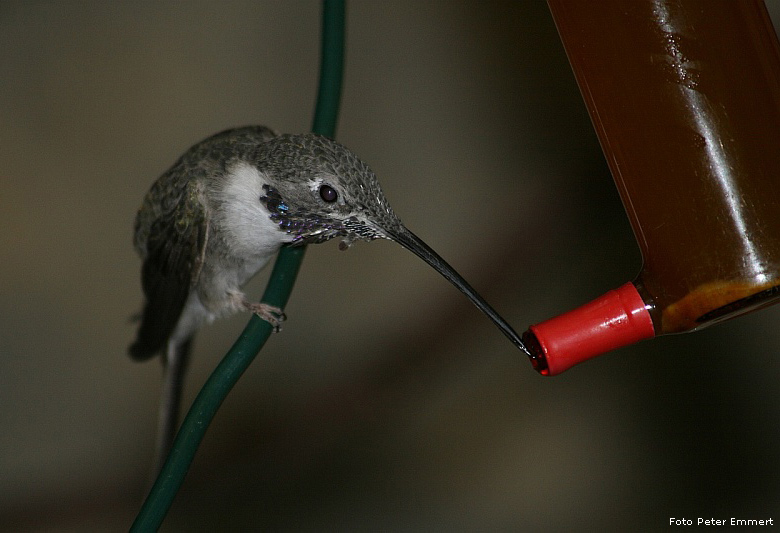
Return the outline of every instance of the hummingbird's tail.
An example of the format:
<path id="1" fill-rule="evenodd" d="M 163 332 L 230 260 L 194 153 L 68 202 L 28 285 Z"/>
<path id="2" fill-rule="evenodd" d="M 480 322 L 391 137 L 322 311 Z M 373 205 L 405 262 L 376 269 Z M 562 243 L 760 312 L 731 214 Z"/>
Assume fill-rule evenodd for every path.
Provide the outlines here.
<path id="1" fill-rule="evenodd" d="M 135 341 L 129 346 L 128 353 L 134 361 L 145 361 L 168 349 L 169 339 L 182 312 L 183 304 L 177 305 L 174 312 L 170 312 L 168 308 L 161 308 L 153 305 L 148 301 L 144 307 L 143 312 L 133 318 L 133 322 L 140 322 Z"/>
<path id="2" fill-rule="evenodd" d="M 155 458 L 153 474 L 153 479 L 156 477 L 166 460 L 172 446 L 178 430 L 180 408 L 185 374 L 191 351 L 193 336 L 182 343 L 177 345 L 174 341 L 169 341 L 163 359 L 163 380 L 158 419 L 157 439 L 155 449 Z"/>
<path id="3" fill-rule="evenodd" d="M 144 361 L 149 359 L 156 355 L 160 352 L 160 347 L 143 341 L 145 340 L 140 336 L 128 347 L 128 353 L 131 358 L 136 361 Z"/>

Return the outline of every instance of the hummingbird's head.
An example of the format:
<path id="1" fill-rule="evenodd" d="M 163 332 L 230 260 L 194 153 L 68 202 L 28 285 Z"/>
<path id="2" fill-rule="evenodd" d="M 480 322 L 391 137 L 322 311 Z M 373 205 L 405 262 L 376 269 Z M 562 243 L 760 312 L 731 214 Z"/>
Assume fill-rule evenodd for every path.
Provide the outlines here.
<path id="1" fill-rule="evenodd" d="M 352 152 L 345 147 L 325 137 L 312 134 L 279 136 L 261 145 L 256 156 L 268 182 L 263 187 L 265 194 L 260 198 L 281 230 L 291 234 L 293 244 L 317 243 L 341 236 L 346 247 L 354 240 L 370 240 L 390 237 L 402 225 L 388 203 L 372 170 Z"/>
<path id="2" fill-rule="evenodd" d="M 343 146 L 327 138 L 312 134 L 282 135 L 259 145 L 255 155 L 257 166 L 264 174 L 263 194 L 260 199 L 279 228 L 290 235 L 292 243 L 316 243 L 342 236 L 343 250 L 354 240 L 371 240 L 382 238 L 393 240 L 417 255 L 451 282 L 494 322 L 515 345 L 528 353 L 519 336 L 468 284 L 459 274 L 425 243 L 405 227 L 390 207 L 372 170 L 353 153 Z"/>

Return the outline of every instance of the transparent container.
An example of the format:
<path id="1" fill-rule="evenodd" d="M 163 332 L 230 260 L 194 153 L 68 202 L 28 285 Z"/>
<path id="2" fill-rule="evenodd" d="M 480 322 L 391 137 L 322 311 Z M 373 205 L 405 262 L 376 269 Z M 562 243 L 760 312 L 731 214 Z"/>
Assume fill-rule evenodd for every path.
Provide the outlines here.
<path id="1" fill-rule="evenodd" d="M 547 0 L 644 259 L 638 278 L 577 310 L 533 326 L 524 334 L 535 368 L 545 375 L 555 375 L 582 361 L 608 350 L 655 335 L 690 332 L 774 303 L 780 296 L 780 45 L 764 4 L 757 0 L 598 0 Z"/>

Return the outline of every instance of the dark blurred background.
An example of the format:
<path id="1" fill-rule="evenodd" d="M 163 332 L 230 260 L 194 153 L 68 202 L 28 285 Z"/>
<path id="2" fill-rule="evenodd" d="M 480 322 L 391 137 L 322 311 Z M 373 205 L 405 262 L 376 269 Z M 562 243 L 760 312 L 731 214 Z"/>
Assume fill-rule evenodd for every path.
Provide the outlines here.
<path id="1" fill-rule="evenodd" d="M 780 518 L 780 331 L 778 306 L 695 334 L 665 337 L 620 350 L 550 379 L 537 376 L 523 356 L 458 292 L 418 259 L 391 242 L 359 243 L 343 254 L 334 242 L 309 248 L 282 334 L 275 334 L 218 413 L 162 530 L 384 531 L 651 530 L 666 528 L 670 517 Z M 0 2 L 0 246 L 0 529 L 4 531 L 102 531 L 127 529 L 139 508 L 151 466 L 161 369 L 159 363 L 134 364 L 125 354 L 141 303 L 140 262 L 132 248 L 133 215 L 148 187 L 191 143 L 227 127 L 259 122 L 289 133 L 309 130 L 317 80 L 320 5 L 315 1 L 133 2 L 21 1 Z M 337 138 L 371 164 L 403 221 L 460 271 L 518 329 L 567 310 L 635 277 L 641 258 L 544 2 L 357 1 L 349 2 L 346 77 Z M 186 393 L 188 403 L 248 320 L 240 315 L 207 328 L 198 336 Z M 259 298 L 267 275 L 260 275 L 248 290 Z"/>

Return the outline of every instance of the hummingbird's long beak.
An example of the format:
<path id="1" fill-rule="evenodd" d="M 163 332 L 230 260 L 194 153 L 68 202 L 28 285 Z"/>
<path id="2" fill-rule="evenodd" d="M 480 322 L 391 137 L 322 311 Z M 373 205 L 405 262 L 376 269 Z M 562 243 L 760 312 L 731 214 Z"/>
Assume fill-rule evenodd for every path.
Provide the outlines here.
<path id="1" fill-rule="evenodd" d="M 486 315 L 490 318 L 509 340 L 530 357 L 530 353 L 518 334 L 511 327 L 453 268 L 422 240 L 402 225 L 390 229 L 382 228 L 388 236 L 415 254 L 435 269 L 463 293 Z"/>

